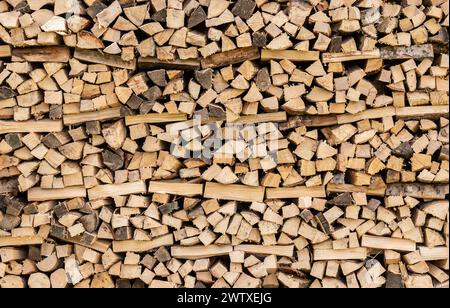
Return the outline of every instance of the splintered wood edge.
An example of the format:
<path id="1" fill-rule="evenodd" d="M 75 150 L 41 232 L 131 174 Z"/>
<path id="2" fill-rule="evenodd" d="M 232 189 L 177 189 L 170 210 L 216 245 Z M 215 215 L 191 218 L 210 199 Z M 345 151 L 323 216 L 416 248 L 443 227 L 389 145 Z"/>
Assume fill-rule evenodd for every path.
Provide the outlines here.
<path id="1" fill-rule="evenodd" d="M 212 245 L 208 246 L 171 246 L 171 254 L 173 258 L 193 260 L 227 255 L 233 251 L 233 246 L 229 245 L 225 246 Z"/>
<path id="2" fill-rule="evenodd" d="M 135 194 L 146 193 L 147 191 L 145 181 L 136 181 L 138 182 L 133 182 L 118 184 L 109 184 L 96 186 L 88 190 L 88 196 L 90 200 L 104 199 L 104 198 L 121 196 Z"/>
<path id="3" fill-rule="evenodd" d="M 61 120 L 43 120 L 35 121 L 33 120 L 21 122 L 5 121 L 0 120 L 0 134 L 13 133 L 29 133 L 34 132 L 38 133 L 55 132 L 61 132 L 64 128 L 63 124 Z"/>
<path id="4" fill-rule="evenodd" d="M 119 241 L 113 241 L 112 244 L 113 250 L 115 253 L 128 252 L 145 252 L 157 248 L 164 246 L 170 246 L 174 244 L 174 238 L 172 233 L 171 233 L 146 241 L 131 240 Z"/>
<path id="5" fill-rule="evenodd" d="M 71 54 L 69 48 L 64 46 L 41 46 L 37 47 L 14 48 L 12 51 L 12 56 L 22 59 L 29 62 L 54 62 L 65 63 L 69 62 Z"/>
<path id="6" fill-rule="evenodd" d="M 127 126 L 144 123 L 151 124 L 166 123 L 173 122 L 186 121 L 187 119 L 187 114 L 181 113 L 164 113 L 162 114 L 148 114 L 144 115 L 126 116 L 125 119 L 125 123 Z"/>
<path id="7" fill-rule="evenodd" d="M 39 245 L 43 244 L 44 241 L 42 237 L 37 235 L 35 236 L 15 237 L 0 237 L 0 247 L 10 247 L 8 246 L 15 247 L 22 246 L 35 245 Z"/>

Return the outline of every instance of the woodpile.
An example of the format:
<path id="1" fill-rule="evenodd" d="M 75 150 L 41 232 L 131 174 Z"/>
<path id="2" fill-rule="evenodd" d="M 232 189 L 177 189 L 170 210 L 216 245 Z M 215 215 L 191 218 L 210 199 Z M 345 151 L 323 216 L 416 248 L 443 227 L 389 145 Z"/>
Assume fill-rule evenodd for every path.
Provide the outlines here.
<path id="1" fill-rule="evenodd" d="M 449 0 L 441 0 L 91 0 L 0 0 L 0 288 L 130 288 L 206 287 L 223 288 L 360 288 L 449 287 L 449 56 L 448 52 Z"/>

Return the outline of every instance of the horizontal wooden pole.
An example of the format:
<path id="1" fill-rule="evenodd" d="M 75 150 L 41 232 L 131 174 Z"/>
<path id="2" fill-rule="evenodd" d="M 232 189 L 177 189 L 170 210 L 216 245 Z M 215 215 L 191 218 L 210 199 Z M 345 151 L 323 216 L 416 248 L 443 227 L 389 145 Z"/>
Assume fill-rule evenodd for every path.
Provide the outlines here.
<path id="1" fill-rule="evenodd" d="M 86 191 L 85 187 L 81 186 L 70 187 L 53 189 L 44 189 L 36 187 L 32 188 L 28 190 L 28 201 L 42 201 L 59 200 L 70 199 L 79 197 L 82 198 L 86 197 Z"/>
<path id="2" fill-rule="evenodd" d="M 293 257 L 294 255 L 294 245 L 283 246 L 279 245 L 275 246 L 251 245 L 247 245 L 243 244 L 245 245 L 240 245 L 234 246 L 234 251 L 242 251 L 248 254 L 265 255 L 272 255 L 289 257 Z"/>
<path id="3" fill-rule="evenodd" d="M 227 185 L 209 182 L 205 185 L 204 198 L 235 201 L 250 202 L 263 202 L 265 195 L 265 187 L 254 187 L 242 185 L 237 185 L 233 184 L 231 185 Z"/>
<path id="4" fill-rule="evenodd" d="M 405 239 L 386 237 L 379 236 L 363 235 L 361 241 L 361 246 L 363 247 L 377 249 L 388 250 L 392 250 L 406 252 L 411 252 L 416 250 L 416 243 L 413 241 Z"/>
<path id="5" fill-rule="evenodd" d="M 118 55 L 112 55 L 103 53 L 95 50 L 79 49 L 75 49 L 74 58 L 79 60 L 97 64 L 102 64 L 107 65 L 113 67 L 132 70 L 136 70 L 136 60 L 129 61 L 125 61 Z"/>
<path id="6" fill-rule="evenodd" d="M 283 122 L 287 120 L 287 113 L 285 112 L 278 112 L 274 113 L 266 113 L 254 115 L 243 116 L 230 124 L 256 124 L 270 122 Z M 225 118 L 223 119 L 219 119 L 221 120 L 225 120 Z"/>
<path id="7" fill-rule="evenodd" d="M 112 248 L 115 253 L 130 252 L 146 252 L 151 250 L 157 248 L 164 246 L 170 246 L 174 244 L 173 234 L 170 233 L 147 241 L 128 240 L 124 241 L 113 241 Z"/>
<path id="8" fill-rule="evenodd" d="M 314 249 L 313 257 L 314 261 L 335 260 L 365 260 L 367 257 L 367 249 L 363 247 L 357 247 L 359 248 L 337 249 Z"/>
<path id="9" fill-rule="evenodd" d="M 224 256 L 228 255 L 229 253 L 233 251 L 233 247 L 228 245 L 226 246 L 222 246 L 214 245 L 206 246 L 200 245 L 202 246 L 175 246 L 171 247 L 171 254 L 172 258 L 192 260 L 207 258 L 213 257 Z"/>
<path id="10" fill-rule="evenodd" d="M 322 186 L 309 187 L 303 186 L 296 186 L 298 187 L 275 188 L 266 188 L 266 199 L 286 199 L 306 197 L 314 197 L 321 198 L 326 197 L 326 192 L 324 187 Z"/>
<path id="11" fill-rule="evenodd" d="M 436 247 L 430 248 L 425 246 L 422 246 L 418 247 L 420 254 L 425 261 L 445 260 L 449 258 L 449 247 Z"/>
<path id="12" fill-rule="evenodd" d="M 40 133 L 55 132 L 59 132 L 63 130 L 63 126 L 62 121 L 58 120 L 41 120 L 37 121 L 31 120 L 29 121 L 20 122 L 6 121 L 0 121 L 0 134 L 13 133 L 28 133 L 33 132 Z"/>
<path id="13" fill-rule="evenodd" d="M 61 241 L 73 244 L 76 244 L 99 252 L 104 253 L 108 250 L 111 245 L 110 241 L 100 239 L 94 240 L 96 241 L 92 244 L 87 244 L 82 242 L 80 236 L 72 237 L 68 237 L 62 238 L 60 237 L 50 236 Z"/>
<path id="14" fill-rule="evenodd" d="M 371 196 L 377 196 L 382 197 L 385 195 L 386 189 L 385 187 L 377 187 L 377 188 L 365 186 L 358 186 L 350 184 L 337 184 L 331 183 L 327 185 L 326 190 L 329 193 L 335 193 L 356 192 L 361 192 Z"/>
<path id="15" fill-rule="evenodd" d="M 43 244 L 43 238 L 39 236 L 35 235 L 37 236 L 16 237 L 0 237 L 0 247 L 15 247 L 22 246 L 35 245 L 39 245 Z"/>
<path id="16" fill-rule="evenodd" d="M 424 44 L 422 45 L 403 46 L 389 47 L 385 47 L 381 48 L 380 53 L 380 57 L 385 60 L 400 60 L 413 58 L 416 59 L 433 58 L 434 54 L 433 45 L 431 44 Z"/>
<path id="17" fill-rule="evenodd" d="M 65 63 L 70 61 L 71 55 L 70 51 L 68 47 L 56 46 L 51 46 L 47 47 L 43 46 L 38 47 L 14 48 L 12 52 L 12 56 L 20 59 L 24 61 L 33 62 L 56 62 Z"/>
<path id="18" fill-rule="evenodd" d="M 201 65 L 203 69 L 210 68 L 222 67 L 243 62 L 249 60 L 255 60 L 260 58 L 260 53 L 258 48 L 254 47 L 245 47 L 243 48 L 239 48 L 211 55 L 201 60 Z"/>
<path id="19" fill-rule="evenodd" d="M 96 186 L 88 190 L 88 195 L 90 200 L 102 199 L 110 197 L 124 196 L 126 195 L 146 193 L 147 192 L 145 181 L 136 181 L 138 182 L 133 182 L 118 184 L 112 184 L 102 185 Z"/>
<path id="20" fill-rule="evenodd" d="M 388 184 L 386 191 L 386 195 L 391 196 L 400 196 L 405 197 L 407 196 L 415 198 L 430 199 L 446 199 L 446 197 L 449 193 L 449 186 L 446 184 L 436 184 L 414 183 L 396 183 L 394 184 Z"/>
<path id="21" fill-rule="evenodd" d="M 332 53 L 323 53 L 322 56 L 323 63 L 331 63 L 342 62 L 358 60 L 375 59 L 380 58 L 380 52 L 378 49 L 371 51 L 356 51 L 352 52 Z"/>
<path id="22" fill-rule="evenodd" d="M 407 119 L 434 118 L 442 117 L 449 116 L 449 105 L 440 105 L 436 106 L 426 106 L 406 107 L 396 108 L 396 115 L 398 118 Z"/>
<path id="23" fill-rule="evenodd" d="M 160 60 L 156 58 L 148 57 L 140 57 L 138 63 L 139 69 L 155 69 L 159 68 L 173 70 L 171 69 L 182 70 L 195 70 L 200 69 L 200 61 L 193 59 L 182 60 L 180 59 L 169 61 Z"/>
<path id="24" fill-rule="evenodd" d="M 125 122 L 127 126 L 144 123 L 152 124 L 165 123 L 184 121 L 188 120 L 187 119 L 187 115 L 183 113 L 164 113 L 160 114 L 154 113 L 156 114 L 150 114 L 130 116 L 125 117 Z"/>
<path id="25" fill-rule="evenodd" d="M 288 50 L 277 50 L 261 49 L 261 61 L 280 60 L 288 60 L 292 62 L 303 62 L 316 61 L 320 59 L 320 51 L 310 51 Z"/>
<path id="26" fill-rule="evenodd" d="M 153 181 L 151 181 L 149 187 L 149 193 L 157 193 L 175 195 L 190 197 L 195 196 L 203 196 L 203 184 L 180 183 Z"/>
<path id="27" fill-rule="evenodd" d="M 75 114 L 63 115 L 64 124 L 68 126 L 69 125 L 75 125 L 84 123 L 92 121 L 104 121 L 119 118 L 122 116 L 120 107 L 114 107 L 116 108 L 111 108 L 93 112 L 88 112 Z"/>
<path id="28" fill-rule="evenodd" d="M 344 124 L 357 122 L 366 119 L 377 119 L 385 117 L 394 116 L 396 116 L 396 108 L 391 106 L 391 107 L 376 108 L 372 109 L 368 109 L 358 113 L 354 114 L 345 114 L 337 115 L 337 120 L 338 124 Z"/>

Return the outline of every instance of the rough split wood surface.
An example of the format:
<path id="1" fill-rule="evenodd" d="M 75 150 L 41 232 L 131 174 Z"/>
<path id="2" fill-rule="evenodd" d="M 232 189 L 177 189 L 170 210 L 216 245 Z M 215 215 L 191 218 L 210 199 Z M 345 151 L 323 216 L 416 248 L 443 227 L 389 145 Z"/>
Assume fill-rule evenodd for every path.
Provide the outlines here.
<path id="1" fill-rule="evenodd" d="M 125 0 L 0 0 L 0 288 L 20 287 L 41 288 L 215 287 L 362 288 L 449 287 L 449 109 L 448 0 Z"/>

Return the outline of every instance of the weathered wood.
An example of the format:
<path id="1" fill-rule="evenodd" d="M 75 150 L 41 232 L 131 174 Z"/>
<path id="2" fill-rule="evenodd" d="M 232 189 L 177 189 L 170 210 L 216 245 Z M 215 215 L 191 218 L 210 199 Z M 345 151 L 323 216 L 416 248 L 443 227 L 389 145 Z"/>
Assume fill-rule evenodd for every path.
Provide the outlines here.
<path id="1" fill-rule="evenodd" d="M 138 65 L 139 69 L 144 70 L 161 68 L 164 69 L 193 70 L 200 69 L 200 61 L 194 59 L 190 59 L 184 60 L 179 59 L 171 61 L 160 60 L 156 58 L 146 57 L 138 59 Z"/>
<path id="2" fill-rule="evenodd" d="M 121 68 L 125 69 L 134 70 L 136 69 L 136 60 L 127 61 L 121 60 L 120 56 L 112 55 L 105 54 L 98 51 L 92 50 L 79 49 L 77 48 L 74 53 L 74 58 L 75 58 L 81 61 L 85 61 L 91 63 L 102 64 L 117 68 Z"/>
<path id="3" fill-rule="evenodd" d="M 215 54 L 201 60 L 201 65 L 203 69 L 211 68 L 223 67 L 228 65 L 240 63 L 249 60 L 249 61 L 259 59 L 260 57 L 260 52 L 258 48 L 252 47 L 247 47 L 243 48 L 238 48 L 233 50 Z"/>
<path id="4" fill-rule="evenodd" d="M 121 110 L 120 106 L 115 108 L 111 108 L 93 112 L 88 112 L 77 114 L 72 114 L 64 115 L 63 120 L 65 126 L 80 124 L 93 121 L 104 121 L 116 119 L 122 117 Z"/>
<path id="5" fill-rule="evenodd" d="M 261 61 L 280 60 L 288 60 L 294 62 L 306 62 L 319 60 L 320 55 L 320 51 L 310 51 L 288 50 L 277 50 L 261 49 Z"/>
<path id="6" fill-rule="evenodd" d="M 424 44 L 422 45 L 417 45 L 402 47 L 384 47 L 380 49 L 380 57 L 385 60 L 394 60 L 409 59 L 411 58 L 420 60 L 426 58 L 434 58 L 433 44 Z"/>
<path id="7" fill-rule="evenodd" d="M 87 191 L 90 200 L 93 200 L 113 197 L 120 196 L 135 194 L 146 193 L 147 189 L 144 181 L 137 181 L 139 182 L 134 182 L 119 184 L 111 184 L 95 186 Z"/>
<path id="8" fill-rule="evenodd" d="M 161 247 L 166 246 L 170 246 L 174 244 L 173 234 L 168 234 L 153 239 L 148 241 L 138 241 L 134 240 L 124 241 L 112 241 L 112 248 L 115 253 L 128 252 L 144 252 L 152 250 Z"/>
<path id="9" fill-rule="evenodd" d="M 41 133 L 48 132 L 62 132 L 63 128 L 62 122 L 58 120 L 44 120 L 34 121 L 30 120 L 30 121 L 19 122 L 5 121 L 0 121 L 0 134 L 15 133 L 28 133 L 33 132 L 38 133 L 43 132 Z"/>
<path id="10" fill-rule="evenodd" d="M 64 63 L 69 62 L 70 58 L 70 52 L 69 48 L 65 47 L 31 47 L 29 48 L 14 48 L 12 52 L 12 56 L 23 61 L 34 62 L 59 62 Z"/>
<path id="11" fill-rule="evenodd" d="M 144 123 L 150 124 L 167 123 L 173 122 L 186 121 L 187 119 L 187 115 L 182 113 L 174 113 L 176 114 L 169 113 L 166 113 L 162 114 L 150 114 L 133 116 L 129 116 L 125 117 L 125 122 L 127 126 Z"/>
<path id="12" fill-rule="evenodd" d="M 402 184 L 392 184 L 388 185 L 386 191 L 386 195 L 391 196 L 407 196 L 415 198 L 432 199 L 445 199 L 449 193 L 449 189 L 448 185 L 442 184 L 434 184 L 412 183 Z"/>

